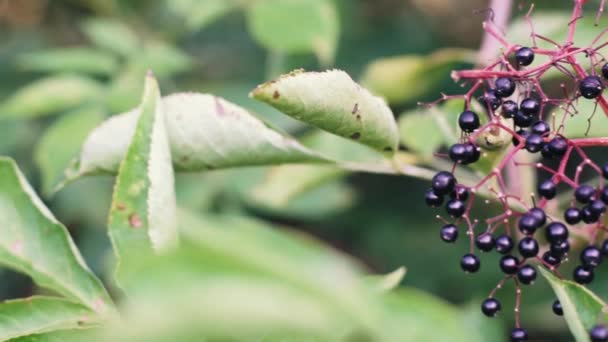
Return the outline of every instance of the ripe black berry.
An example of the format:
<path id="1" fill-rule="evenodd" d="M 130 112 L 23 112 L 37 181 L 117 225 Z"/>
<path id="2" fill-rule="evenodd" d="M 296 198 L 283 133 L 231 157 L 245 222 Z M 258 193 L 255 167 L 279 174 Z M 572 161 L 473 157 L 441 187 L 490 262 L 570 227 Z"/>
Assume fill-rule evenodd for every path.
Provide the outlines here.
<path id="1" fill-rule="evenodd" d="M 608 204 L 608 186 L 605 186 L 600 193 L 600 198 L 604 203 Z"/>
<path id="2" fill-rule="evenodd" d="M 456 180 L 453 174 L 447 171 L 439 171 L 432 179 L 432 188 L 437 195 L 444 195 L 449 193 L 453 190 L 456 183 Z"/>
<path id="3" fill-rule="evenodd" d="M 608 179 L 608 163 L 607 163 L 602 166 L 602 174 L 605 179 Z"/>
<path id="4" fill-rule="evenodd" d="M 543 135 L 549 132 L 551 128 L 547 122 L 540 120 L 542 121 L 537 121 L 531 125 L 531 132 L 542 136 Z"/>
<path id="5" fill-rule="evenodd" d="M 551 243 L 550 246 L 550 250 L 553 255 L 560 257 L 564 256 L 570 249 L 570 245 L 568 241 L 564 240 L 565 241 L 560 241 L 555 243 Z"/>
<path id="6" fill-rule="evenodd" d="M 464 201 L 468 200 L 469 193 L 468 189 L 466 187 L 462 186 L 456 186 L 452 192 L 450 193 L 450 197 L 453 199 L 458 199 Z"/>
<path id="7" fill-rule="evenodd" d="M 531 133 L 526 139 L 525 146 L 526 150 L 527 150 L 531 153 L 535 153 L 540 152 L 544 144 L 544 140 L 540 135 L 533 133 Z"/>
<path id="8" fill-rule="evenodd" d="M 554 155 L 559 157 L 563 156 L 566 152 L 568 147 L 568 145 L 567 141 L 563 138 L 558 136 L 554 138 L 549 142 L 548 147 L 550 152 Z"/>
<path id="9" fill-rule="evenodd" d="M 552 181 L 552 180 L 548 179 L 543 181 L 538 185 L 538 193 L 543 197 L 547 199 L 551 199 L 555 197 L 557 188 L 556 184 Z"/>
<path id="10" fill-rule="evenodd" d="M 602 255 L 601 252 L 598 247 L 593 246 L 589 246 L 582 250 L 580 255 L 580 259 L 583 265 L 592 268 L 597 266 L 601 263 L 602 259 Z"/>
<path id="11" fill-rule="evenodd" d="M 608 256 L 608 239 L 606 239 L 602 244 L 601 249 L 602 253 L 604 256 Z"/>
<path id="12" fill-rule="evenodd" d="M 544 144 L 542 149 L 541 150 L 541 154 L 543 158 L 549 159 L 553 159 L 555 156 L 552 152 L 550 148 L 549 144 Z"/>
<path id="13" fill-rule="evenodd" d="M 560 257 L 556 256 L 551 252 L 549 251 L 547 251 L 543 254 L 542 258 L 544 262 L 551 266 L 555 266 L 560 264 L 561 260 Z"/>
<path id="14" fill-rule="evenodd" d="M 585 204 L 589 202 L 595 194 L 595 190 L 592 186 L 585 184 L 581 185 L 577 188 L 576 189 L 574 193 L 576 200 L 580 203 Z"/>
<path id="15" fill-rule="evenodd" d="M 444 196 L 435 194 L 434 190 L 432 189 L 427 189 L 425 193 L 425 201 L 428 206 L 432 207 L 436 207 L 440 206 L 443 202 L 443 197 Z"/>
<path id="16" fill-rule="evenodd" d="M 465 143 L 464 146 L 465 152 L 464 159 L 461 163 L 465 165 L 473 163 L 479 160 L 481 154 L 478 148 L 473 144 L 469 143 Z"/>
<path id="17" fill-rule="evenodd" d="M 506 274 L 510 274 L 508 275 L 514 274 L 518 271 L 519 260 L 515 257 L 511 255 L 506 255 L 501 258 L 499 263 L 501 270 Z"/>
<path id="18" fill-rule="evenodd" d="M 493 237 L 490 233 L 481 233 L 483 234 L 478 235 L 475 242 L 477 247 L 481 250 L 485 252 L 489 252 L 490 251 L 494 248 L 495 242 L 495 241 Z"/>
<path id="19" fill-rule="evenodd" d="M 529 213 L 525 213 L 527 214 L 522 215 L 519 220 L 518 223 L 518 227 L 520 231 L 524 234 L 529 235 L 533 235 L 537 228 L 541 226 L 541 222 L 538 218 L 533 215 Z"/>
<path id="20" fill-rule="evenodd" d="M 466 207 L 464 202 L 460 200 L 454 199 L 450 199 L 446 204 L 446 212 L 451 216 L 455 218 L 457 218 L 461 217 L 465 213 Z"/>
<path id="21" fill-rule="evenodd" d="M 521 127 L 523 128 L 528 127 L 532 124 L 533 120 L 533 117 L 529 115 L 524 114 L 523 111 L 519 110 L 514 116 L 513 119 L 516 126 Z"/>
<path id="22" fill-rule="evenodd" d="M 520 241 L 518 245 L 518 249 L 522 257 L 526 258 L 535 257 L 538 253 L 539 249 L 539 245 L 537 241 L 534 239 L 530 237 L 525 237 L 520 240 Z"/>
<path id="23" fill-rule="evenodd" d="M 563 314 L 563 309 L 559 300 L 555 300 L 552 305 L 552 309 L 555 314 L 559 316 L 562 316 Z"/>
<path id="24" fill-rule="evenodd" d="M 531 64 L 534 60 L 534 54 L 533 50 L 527 47 L 520 47 L 515 53 L 515 58 L 518 64 L 522 66 L 527 66 Z"/>
<path id="25" fill-rule="evenodd" d="M 533 98 L 525 98 L 520 104 L 520 110 L 527 116 L 535 116 L 539 114 L 540 108 L 540 104 L 538 100 Z"/>
<path id="26" fill-rule="evenodd" d="M 440 231 L 440 235 L 441 239 L 445 242 L 452 243 L 456 241 L 458 237 L 458 229 L 455 225 L 451 224 L 447 224 L 442 227 Z"/>
<path id="27" fill-rule="evenodd" d="M 583 207 L 581 211 L 582 221 L 587 224 L 595 223 L 599 220 L 600 216 L 596 211 L 592 209 L 590 205 Z"/>
<path id="28" fill-rule="evenodd" d="M 480 121 L 478 115 L 471 111 L 467 110 L 463 112 L 459 116 L 458 120 L 459 126 L 464 132 L 472 132 L 480 127 Z"/>
<path id="29" fill-rule="evenodd" d="M 518 138 L 518 136 L 521 137 L 522 140 L 523 138 L 524 144 L 527 137 L 530 133 L 528 131 L 521 129 L 521 130 L 516 131 L 517 135 L 512 137 L 512 142 L 514 146 L 518 146 L 520 142 Z"/>
<path id="30" fill-rule="evenodd" d="M 540 208 L 535 207 L 531 209 L 530 209 L 528 213 L 530 215 L 537 219 L 538 223 L 538 227 L 539 227 L 543 226 L 546 222 L 546 215 L 544 211 Z"/>
<path id="31" fill-rule="evenodd" d="M 461 267 L 465 272 L 470 273 L 474 273 L 478 271 L 480 267 L 480 261 L 478 257 L 476 255 L 472 254 L 465 254 L 461 259 Z"/>
<path id="32" fill-rule="evenodd" d="M 501 303 L 497 300 L 494 298 L 488 298 L 482 302 L 481 308 L 483 313 L 488 317 L 494 317 L 501 309 Z"/>
<path id="33" fill-rule="evenodd" d="M 582 96 L 588 99 L 593 99 L 599 96 L 603 89 L 603 85 L 600 78 L 597 76 L 587 76 L 580 82 L 579 90 Z"/>
<path id="34" fill-rule="evenodd" d="M 536 278 L 537 274 L 535 268 L 530 265 L 526 264 L 519 268 L 517 275 L 518 278 L 523 284 L 528 285 L 532 283 Z"/>
<path id="35" fill-rule="evenodd" d="M 514 328 L 511 332 L 511 342 L 523 342 L 528 340 L 528 334 L 526 330 L 522 328 Z"/>
<path id="36" fill-rule="evenodd" d="M 606 211 L 606 206 L 603 201 L 597 199 L 592 201 L 591 202 L 588 206 L 591 211 L 595 214 L 599 216 L 602 214 Z"/>
<path id="37" fill-rule="evenodd" d="M 503 102 L 502 107 L 502 113 L 503 117 L 508 118 L 512 118 L 517 113 L 519 109 L 517 103 L 511 100 L 507 100 Z"/>
<path id="38" fill-rule="evenodd" d="M 465 145 L 463 144 L 457 143 L 453 145 L 452 145 L 449 150 L 449 158 L 454 162 L 458 163 L 462 163 L 467 159 Z"/>
<path id="39" fill-rule="evenodd" d="M 502 254 L 504 254 L 508 253 L 512 250 L 514 243 L 510 236 L 504 235 L 500 235 L 502 236 L 498 236 L 495 240 L 495 245 L 496 251 Z"/>
<path id="40" fill-rule="evenodd" d="M 578 266 L 574 269 L 573 273 L 573 277 L 576 282 L 580 284 L 588 284 L 592 282 L 594 278 L 594 276 L 593 269 L 586 266 Z"/>
<path id="41" fill-rule="evenodd" d="M 492 110 L 496 110 L 501 104 L 502 102 L 500 98 L 496 94 L 495 90 L 491 89 L 487 91 L 479 98 L 479 99 L 482 104 L 487 108 L 491 108 Z"/>
<path id="42" fill-rule="evenodd" d="M 510 78 L 506 77 L 500 77 L 496 79 L 495 84 L 495 92 L 496 96 L 502 98 L 511 96 L 514 93 L 516 85 L 514 81 Z"/>
<path id="43" fill-rule="evenodd" d="M 559 222 L 551 222 L 546 228 L 546 237 L 549 242 L 553 244 L 567 240 L 568 236 L 568 229 L 563 223 Z"/>
<path id="44" fill-rule="evenodd" d="M 589 333 L 589 337 L 590 337 L 592 342 L 608 342 L 608 329 L 605 325 L 598 324 L 593 327 Z"/>

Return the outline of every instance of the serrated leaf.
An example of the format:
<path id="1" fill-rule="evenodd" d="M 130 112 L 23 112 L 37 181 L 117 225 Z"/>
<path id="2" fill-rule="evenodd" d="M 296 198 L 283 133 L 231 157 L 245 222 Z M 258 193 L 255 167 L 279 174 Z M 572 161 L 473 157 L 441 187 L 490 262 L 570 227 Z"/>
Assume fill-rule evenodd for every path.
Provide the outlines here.
<path id="1" fill-rule="evenodd" d="M 196 0 L 168 0 L 166 2 L 169 10 L 185 19 L 185 25 L 192 31 L 197 31 L 202 29 L 213 22 L 219 19 L 223 16 L 239 6 L 239 0 L 207 0 L 203 2 Z"/>
<path id="2" fill-rule="evenodd" d="M 327 65 L 332 63 L 335 55 L 339 33 L 339 20 L 335 4 L 330 0 L 263 0 L 252 3 L 247 13 L 249 28 L 252 35 L 259 43 L 269 49 L 289 53 L 297 53 L 314 51 L 322 64 Z"/>
<path id="3" fill-rule="evenodd" d="M 368 146 L 391 155 L 396 152 L 398 143 L 398 130 L 391 110 L 382 99 L 373 95 L 353 81 L 348 74 L 339 70 L 334 70 L 323 72 L 304 72 L 299 70 L 282 76 L 278 79 L 258 86 L 250 95 L 254 98 L 267 103 L 288 115 L 334 134 L 351 139 Z"/>
<path id="4" fill-rule="evenodd" d="M 24 70 L 31 71 L 54 72 L 65 72 L 82 73 L 106 75 L 114 72 L 117 67 L 117 59 L 111 54 L 97 49 L 82 47 L 71 47 L 69 48 L 62 48 L 38 51 L 22 54 L 18 56 L 17 63 L 18 67 Z"/>
<path id="5" fill-rule="evenodd" d="M 73 329 L 79 328 L 97 322 L 98 319 L 92 311 L 86 307 L 76 303 L 61 298 L 51 297 L 35 296 L 29 298 L 5 301 L 0 304 L 0 340 L 2 341 L 30 335 L 51 332 L 56 330 Z"/>
<path id="6" fill-rule="evenodd" d="M 111 300 L 101 283 L 88 268 L 70 237 L 65 227 L 60 224 L 37 196 L 12 159 L 0 158 L 0 237 L 0 263 L 30 276 L 34 282 L 42 287 L 53 290 L 88 307 L 99 313 L 106 313 L 111 306 Z"/>
<path id="7" fill-rule="evenodd" d="M 158 85 L 153 75 L 147 74 L 142 102 L 138 111 L 137 123 L 125 156 L 120 165 L 112 201 L 109 220 L 109 233 L 118 261 L 116 278 L 119 284 L 123 285 L 124 274 L 130 272 L 128 263 L 133 256 L 151 249 L 158 252 L 173 248 L 177 243 L 177 220 L 173 170 L 171 162 L 171 155 L 165 123 L 165 118 Z"/>
<path id="8" fill-rule="evenodd" d="M 125 24 L 117 19 L 96 17 L 83 22 L 82 29 L 92 43 L 101 48 L 125 56 L 127 56 L 138 52 L 140 48 L 140 42 L 135 32 Z"/>
<path id="9" fill-rule="evenodd" d="M 0 117 L 5 118 L 29 118 L 47 115 L 71 109 L 84 103 L 99 99 L 102 93 L 102 89 L 100 84 L 92 79 L 82 76 L 66 74 L 59 74 L 37 80 L 19 89 L 14 93 L 10 97 L 0 104 Z"/>
<path id="10" fill-rule="evenodd" d="M 99 108 L 94 106 L 82 108 L 66 114 L 54 122 L 44 133 L 36 146 L 34 154 L 34 160 L 41 171 L 42 181 L 42 186 L 44 193 L 50 194 L 53 186 L 60 182 L 63 177 L 63 172 L 69 165 L 71 160 L 77 157 L 81 144 L 85 139 L 89 131 L 103 121 L 104 117 L 103 111 Z"/>
<path id="11" fill-rule="evenodd" d="M 595 294 L 585 287 L 571 281 L 559 279 L 542 267 L 539 267 L 540 272 L 547 280 L 561 303 L 564 313 L 564 317 L 572 334 L 578 342 L 586 342 L 590 341 L 588 331 L 597 323 L 601 313 L 606 304 Z"/>

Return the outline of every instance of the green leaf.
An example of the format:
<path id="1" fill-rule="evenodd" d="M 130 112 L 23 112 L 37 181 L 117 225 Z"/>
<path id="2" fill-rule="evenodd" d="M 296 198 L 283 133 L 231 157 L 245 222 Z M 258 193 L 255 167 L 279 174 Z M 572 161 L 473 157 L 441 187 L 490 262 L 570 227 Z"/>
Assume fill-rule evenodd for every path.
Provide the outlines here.
<path id="1" fill-rule="evenodd" d="M 49 332 L 57 330 L 72 329 L 80 328 L 89 324 L 96 323 L 98 317 L 86 307 L 81 305 L 61 298 L 51 297 L 34 296 L 29 298 L 5 301 L 0 304 L 0 340 L 4 341 L 10 339 L 29 335 Z"/>
<path id="2" fill-rule="evenodd" d="M 94 106 L 82 108 L 66 114 L 57 120 L 46 130 L 36 146 L 34 154 L 34 159 L 42 174 L 42 188 L 46 194 L 50 194 L 56 184 L 62 180 L 63 176 L 63 172 L 69 165 L 71 160 L 78 156 L 81 144 L 85 139 L 89 131 L 99 124 L 104 118 L 103 111 L 99 108 Z"/>
<path id="3" fill-rule="evenodd" d="M 606 115 L 600 107 L 596 105 L 595 101 L 582 99 L 578 101 L 577 108 L 578 113 L 573 116 L 568 115 L 564 123 L 564 135 L 570 138 L 599 137 L 605 137 L 608 130 L 608 120 L 606 119 Z M 560 122 L 564 111 L 557 109 L 556 121 Z"/>
<path id="4" fill-rule="evenodd" d="M 147 70 L 143 65 L 133 62 L 127 64 L 110 82 L 105 95 L 105 99 L 108 109 L 111 113 L 120 113 L 131 109 L 137 106 L 143 91 L 143 85 L 141 81 L 145 76 Z"/>
<path id="5" fill-rule="evenodd" d="M 586 342 L 590 341 L 588 331 L 597 323 L 601 313 L 606 304 L 595 294 L 585 287 L 571 281 L 558 279 L 543 267 L 539 267 L 540 272 L 547 280 L 560 301 L 564 312 L 564 316 L 570 330 L 577 342 Z"/>
<path id="6" fill-rule="evenodd" d="M 14 93 L 0 105 L 0 117 L 5 118 L 28 118 L 42 116 L 68 110 L 84 103 L 99 99 L 102 92 L 101 85 L 92 79 L 83 76 L 64 74 L 59 74 L 37 80 L 19 89 Z"/>
<path id="7" fill-rule="evenodd" d="M 111 54 L 97 49 L 82 47 L 72 47 L 68 48 L 63 48 L 38 51 L 22 54 L 17 57 L 17 66 L 22 69 L 28 71 L 57 72 L 64 72 L 83 73 L 105 75 L 113 73 L 117 67 L 117 59 Z"/>
<path id="8" fill-rule="evenodd" d="M 140 51 L 140 42 L 135 32 L 122 22 L 116 19 L 97 17 L 83 21 L 82 29 L 91 42 L 100 48 L 125 56 L 131 55 Z"/>
<path id="9" fill-rule="evenodd" d="M 398 140 L 398 130 L 391 110 L 382 99 L 373 95 L 353 81 L 344 71 L 333 70 L 320 73 L 297 70 L 278 79 L 258 86 L 250 95 L 254 98 L 267 103 L 288 115 L 334 134 L 351 139 L 392 155 L 397 150 Z"/>
<path id="10" fill-rule="evenodd" d="M 146 77 L 144 92 L 134 133 L 129 135 L 132 139 L 125 156 L 120 165 L 112 201 L 109 220 L 109 233 L 118 260 L 117 273 L 117 282 L 125 287 L 124 274 L 130 272 L 129 259 L 138 254 L 149 250 L 162 251 L 172 248 L 177 242 L 177 220 L 174 181 L 170 150 L 158 85 L 153 75 L 149 73 Z"/>
<path id="11" fill-rule="evenodd" d="M 0 263 L 30 276 L 36 284 L 55 291 L 88 307 L 101 314 L 107 312 L 112 305 L 111 300 L 101 283 L 87 267 L 64 226 L 60 224 L 37 196 L 12 159 L 0 158 L 0 237 Z"/>
<path id="12" fill-rule="evenodd" d="M 241 1 L 237 0 L 207 0 L 202 2 L 198 0 L 169 0 L 165 2 L 170 11 L 184 18 L 185 24 L 190 31 L 199 31 L 239 6 Z"/>
<path id="13" fill-rule="evenodd" d="M 193 65 L 193 60 L 187 54 L 175 47 L 166 43 L 159 41 L 150 41 L 145 43 L 142 51 L 134 57 L 133 63 L 137 63 L 144 69 L 152 70 L 160 77 L 168 77 L 190 69 Z"/>
<path id="14" fill-rule="evenodd" d="M 368 276 L 366 279 L 374 289 L 380 292 L 387 292 L 397 288 L 404 278 L 406 274 L 406 267 L 400 267 L 395 270 L 387 274 L 383 275 L 378 275 Z"/>
<path id="15" fill-rule="evenodd" d="M 375 93 L 383 97 L 391 104 L 399 104 L 418 100 L 443 81 L 449 80 L 450 72 L 466 64 L 473 64 L 476 52 L 464 49 L 441 49 L 427 56 L 413 55 L 407 55 L 378 59 L 370 63 L 366 68 L 363 74 L 361 83 Z"/>
<path id="16" fill-rule="evenodd" d="M 288 53 L 298 53 L 314 51 L 322 64 L 327 65 L 332 63 L 335 55 L 339 34 L 339 20 L 335 4 L 330 0 L 262 0 L 254 2 L 248 10 L 247 14 L 250 32 L 257 41 L 268 49 Z"/>

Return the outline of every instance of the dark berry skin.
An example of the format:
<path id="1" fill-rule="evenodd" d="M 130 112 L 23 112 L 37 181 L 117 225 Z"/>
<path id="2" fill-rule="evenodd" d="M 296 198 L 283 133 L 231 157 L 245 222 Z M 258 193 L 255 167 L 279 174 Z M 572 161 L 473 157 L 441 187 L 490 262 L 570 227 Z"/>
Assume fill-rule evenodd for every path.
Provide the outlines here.
<path id="1" fill-rule="evenodd" d="M 494 298 L 488 298 L 482 302 L 481 309 L 484 314 L 488 317 L 494 317 L 501 309 L 501 303 L 497 300 Z"/>
<path id="2" fill-rule="evenodd" d="M 604 187 L 600 193 L 600 199 L 606 204 L 608 204 L 608 186 L 606 187 Z"/>
<path id="3" fill-rule="evenodd" d="M 551 252 L 549 251 L 547 251 L 543 254 L 542 258 L 544 262 L 551 266 L 555 266 L 559 265 L 561 261 L 560 257 L 556 256 Z"/>
<path id="4" fill-rule="evenodd" d="M 514 328 L 511 332 L 511 342 L 523 342 L 528 340 L 528 334 L 526 330 L 522 328 Z"/>
<path id="5" fill-rule="evenodd" d="M 555 243 L 550 244 L 550 252 L 554 255 L 560 257 L 564 256 L 570 250 L 570 246 L 569 241 L 566 240 Z"/>
<path id="6" fill-rule="evenodd" d="M 469 193 L 468 189 L 466 187 L 462 186 L 456 186 L 452 192 L 450 194 L 450 198 L 454 199 L 458 199 L 464 201 L 468 200 Z"/>
<path id="7" fill-rule="evenodd" d="M 592 268 L 597 267 L 601 263 L 602 259 L 602 254 L 599 248 L 593 246 L 589 246 L 582 250 L 580 255 L 580 259 L 583 265 Z"/>
<path id="8" fill-rule="evenodd" d="M 568 142 L 563 138 L 558 136 L 558 137 L 553 138 L 548 144 L 549 151 L 555 156 L 561 157 L 562 156 L 567 152 L 568 146 Z"/>
<path id="9" fill-rule="evenodd" d="M 525 213 L 527 214 L 522 215 L 519 220 L 518 223 L 518 227 L 519 229 L 523 234 L 530 235 L 534 234 L 537 229 L 541 226 L 539 219 L 533 215 L 529 213 Z"/>
<path id="10" fill-rule="evenodd" d="M 467 165 L 475 162 L 479 160 L 481 154 L 478 148 L 473 144 L 469 143 L 465 143 L 464 146 L 465 152 L 464 159 L 461 164 Z"/>
<path id="11" fill-rule="evenodd" d="M 548 179 L 543 181 L 538 185 L 538 193 L 543 197 L 547 199 L 552 199 L 556 196 L 557 187 L 556 185 L 552 180 Z"/>
<path id="12" fill-rule="evenodd" d="M 534 239 L 530 237 L 525 237 L 520 240 L 520 241 L 518 245 L 518 249 L 523 258 L 528 258 L 535 257 L 538 253 L 539 249 L 539 245 L 538 242 Z"/>
<path id="13" fill-rule="evenodd" d="M 478 271 L 480 267 L 480 260 L 476 255 L 472 254 L 465 254 L 461 259 L 461 267 L 465 272 L 470 273 L 474 273 Z"/>
<path id="14" fill-rule="evenodd" d="M 544 140 L 540 135 L 533 133 L 531 133 L 526 139 L 525 146 L 526 150 L 527 150 L 531 153 L 535 153 L 540 152 L 544 144 Z"/>
<path id="15" fill-rule="evenodd" d="M 568 236 L 568 230 L 566 226 L 562 223 L 558 222 L 551 222 L 546 228 L 546 238 L 550 243 L 555 244 L 567 240 Z"/>
<path id="16" fill-rule="evenodd" d="M 602 174 L 604 178 L 604 179 L 608 179 L 608 163 L 607 163 L 602 166 Z"/>
<path id="17" fill-rule="evenodd" d="M 573 273 L 573 277 L 576 282 L 580 284 L 588 284 L 592 282 L 594 278 L 594 276 L 593 269 L 586 266 L 578 266 L 574 269 Z"/>
<path id="18" fill-rule="evenodd" d="M 443 241 L 449 243 L 453 243 L 457 240 L 458 236 L 458 229 L 455 225 L 451 224 L 446 224 L 441 228 L 440 232 L 440 236 Z"/>
<path id="19" fill-rule="evenodd" d="M 506 77 L 500 77 L 496 79 L 495 84 L 495 92 L 496 96 L 502 98 L 511 96 L 514 92 L 516 87 L 515 81 L 513 79 Z"/>
<path id="20" fill-rule="evenodd" d="M 608 239 L 607 239 L 602 243 L 601 250 L 603 255 L 608 257 Z"/>
<path id="21" fill-rule="evenodd" d="M 592 342 L 608 342 L 608 329 L 605 325 L 598 324 L 593 327 L 589 332 L 589 336 Z"/>
<path id="22" fill-rule="evenodd" d="M 502 107 L 502 114 L 504 118 L 512 118 L 517 113 L 519 109 L 517 103 L 511 100 L 507 100 L 503 102 Z"/>
<path id="23" fill-rule="evenodd" d="M 495 243 L 495 241 L 493 237 L 490 233 L 485 233 L 478 235 L 475 242 L 476 246 L 482 251 L 487 252 L 491 251 L 494 247 Z"/>
<path id="24" fill-rule="evenodd" d="M 432 188 L 434 192 L 438 195 L 445 195 L 450 193 L 454 188 L 456 184 L 456 179 L 453 174 L 447 171 L 439 171 L 432 179 Z"/>
<path id="25" fill-rule="evenodd" d="M 608 78 L 608 63 L 607 63 L 603 65 L 601 70 L 602 74 L 605 77 L 603 78 Z"/>
<path id="26" fill-rule="evenodd" d="M 588 205 L 588 206 L 583 207 L 581 212 L 582 216 L 582 221 L 587 224 L 589 224 L 594 223 L 598 221 L 600 217 L 600 214 L 599 214 Z"/>
<path id="27" fill-rule="evenodd" d="M 480 122 L 479 118 L 477 114 L 471 111 L 468 110 L 461 113 L 458 119 L 459 127 L 465 132 L 471 133 L 472 132 L 480 127 Z"/>
<path id="28" fill-rule="evenodd" d="M 527 116 L 535 116 L 539 114 L 540 108 L 540 104 L 538 100 L 533 98 L 525 98 L 520 104 L 520 111 L 521 111 Z"/>
<path id="29" fill-rule="evenodd" d="M 534 123 L 533 123 L 531 127 L 531 132 L 542 136 L 550 131 L 550 127 L 548 123 L 544 121 L 538 121 Z"/>
<path id="30" fill-rule="evenodd" d="M 535 268 L 530 265 L 526 264 L 519 268 L 518 273 L 517 271 L 517 276 L 521 283 L 528 285 L 532 283 L 536 278 L 537 276 Z"/>
<path id="31" fill-rule="evenodd" d="M 590 202 L 589 201 L 591 200 L 595 193 L 595 189 L 591 186 L 586 184 L 582 185 L 581 185 L 575 190 L 574 195 L 576 199 L 579 203 L 585 204 Z"/>
<path id="32" fill-rule="evenodd" d="M 555 314 L 559 316 L 563 316 L 563 309 L 559 300 L 555 300 L 552 305 L 552 309 L 554 313 Z"/>
<path id="33" fill-rule="evenodd" d="M 520 47 L 515 53 L 515 57 L 517 64 L 523 66 L 527 66 L 531 64 L 534 60 L 534 54 L 533 50 L 528 47 Z"/>
<path id="34" fill-rule="evenodd" d="M 455 218 L 457 218 L 462 217 L 465 212 L 466 208 L 465 203 L 462 201 L 454 199 L 450 199 L 446 204 L 446 212 L 451 216 Z"/>
<path id="35" fill-rule="evenodd" d="M 441 195 L 436 195 L 432 188 L 425 191 L 425 201 L 428 206 L 432 207 L 436 207 L 440 206 L 443 202 L 443 196 Z"/>
<path id="36" fill-rule="evenodd" d="M 541 154 L 543 158 L 550 159 L 552 159 L 557 156 L 555 156 L 550 149 L 550 148 L 549 144 L 544 144 L 542 149 L 541 150 Z"/>
<path id="37" fill-rule="evenodd" d="M 534 217 L 538 220 L 538 227 L 545 225 L 546 221 L 546 215 L 544 211 L 541 209 L 536 207 L 529 210 L 528 214 Z"/>
<path id="38" fill-rule="evenodd" d="M 518 136 L 522 138 L 525 144 L 525 141 L 527 137 L 530 133 L 528 131 L 521 129 L 516 132 L 517 134 L 517 136 L 513 136 L 512 138 L 512 142 L 514 146 L 518 146 L 520 142 L 520 140 L 516 137 Z"/>
<path id="39" fill-rule="evenodd" d="M 487 91 L 479 98 L 479 101 L 487 108 L 491 108 L 492 110 L 496 110 L 501 104 L 502 102 L 500 98 L 496 94 L 495 90 L 491 89 Z"/>
<path id="40" fill-rule="evenodd" d="M 502 254 L 504 254 L 508 253 L 513 249 L 514 243 L 511 237 L 510 237 L 506 235 L 500 235 L 502 236 L 498 236 L 495 240 L 495 245 L 496 251 Z"/>
<path id="41" fill-rule="evenodd" d="M 582 215 L 581 210 L 575 207 L 571 207 L 567 209 L 566 209 L 564 213 L 564 218 L 567 223 L 571 225 L 572 225 L 576 224 L 580 222 L 582 218 Z"/>
<path id="42" fill-rule="evenodd" d="M 501 258 L 499 264 L 502 271 L 506 274 L 512 275 L 513 274 L 517 273 L 518 269 L 519 261 L 516 257 L 510 255 L 506 255 Z"/>
<path id="43" fill-rule="evenodd" d="M 588 99 L 593 99 L 599 96 L 603 90 L 603 85 L 601 79 L 597 76 L 586 76 L 581 82 L 579 86 L 579 90 L 582 96 Z"/>
<path id="44" fill-rule="evenodd" d="M 514 115 L 513 119 L 516 126 L 523 128 L 528 127 L 532 124 L 533 120 L 533 117 L 525 114 L 520 110 Z"/>
<path id="45" fill-rule="evenodd" d="M 606 206 L 604 202 L 600 200 L 593 200 L 588 206 L 591 211 L 595 214 L 599 216 L 605 212 L 606 210 Z"/>
<path id="46" fill-rule="evenodd" d="M 463 163 L 466 159 L 467 161 L 467 152 L 464 144 L 456 143 L 450 147 L 448 154 L 450 159 L 454 162 L 457 163 Z"/>

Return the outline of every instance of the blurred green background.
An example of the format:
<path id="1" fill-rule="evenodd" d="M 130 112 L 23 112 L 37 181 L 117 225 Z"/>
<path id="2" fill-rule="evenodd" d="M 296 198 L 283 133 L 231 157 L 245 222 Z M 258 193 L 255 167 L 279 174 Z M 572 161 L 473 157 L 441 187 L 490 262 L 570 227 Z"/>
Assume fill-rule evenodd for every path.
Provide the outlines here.
<path id="1" fill-rule="evenodd" d="M 77 151 L 87 132 L 106 117 L 128 110 L 139 104 L 144 71 L 150 67 L 159 78 L 163 94 L 181 91 L 211 92 L 242 105 L 274 125 L 300 138 L 311 132 L 308 127 L 248 98 L 248 93 L 256 85 L 297 67 L 313 71 L 339 67 L 389 99 L 395 114 L 418 109 L 415 102 L 436 99 L 440 91 L 452 94 L 460 89 L 450 81 L 450 69 L 469 66 L 482 37 L 481 23 L 485 17 L 486 0 L 337 0 L 330 24 L 309 22 L 305 14 L 300 18 L 264 18 L 290 23 L 284 31 L 255 22 L 246 0 L 0 0 L 0 127 L 0 153 L 15 158 L 39 192 L 46 195 Z M 421 196 L 428 182 L 410 178 L 360 174 L 333 174 L 318 184 L 309 184 L 287 198 L 275 201 L 259 195 L 268 173 L 265 167 L 180 175 L 177 180 L 179 205 L 201 211 L 221 213 L 243 213 L 303 230 L 358 258 L 374 272 L 385 273 L 405 264 L 408 270 L 404 283 L 436 295 L 458 305 L 476 307 L 502 277 L 498 267 L 482 267 L 480 274 L 464 275 L 459 268 L 459 257 L 466 249 L 463 239 L 455 246 L 443 244 L 438 237 L 440 222 L 434 219 L 435 213 L 425 206 Z M 105 228 L 113 181 L 110 177 L 85 178 L 44 199 L 60 221 L 67 225 L 90 266 L 103 278 L 108 275 L 109 242 Z M 564 322 L 551 314 L 552 294 L 547 284 L 540 279 L 535 286 L 524 289 L 522 319 L 536 341 L 570 341 Z M 0 268 L 0 299 L 28 296 L 37 291 L 28 278 Z M 401 74 L 391 73 L 397 84 L 382 84 L 388 75 L 374 72 L 374 61 L 406 55 Z M 570 1 L 537 1 L 536 13 L 552 13 L 560 18 L 569 18 Z M 498 320 L 508 328 L 512 327 L 514 291 L 509 286 L 499 293 L 505 311 Z M 311 46 L 299 45 L 294 37 L 316 28 L 324 31 L 328 40 Z M 518 19 L 529 9 L 525 1 L 515 1 L 513 14 Z M 446 62 L 432 53 L 447 48 L 469 49 L 449 53 Z M 591 287 L 601 295 L 608 289 L 608 281 L 599 281 Z M 498 255 L 484 256 L 483 265 L 498 265 Z M 541 27 L 552 27 L 550 15 L 537 23 Z"/>

